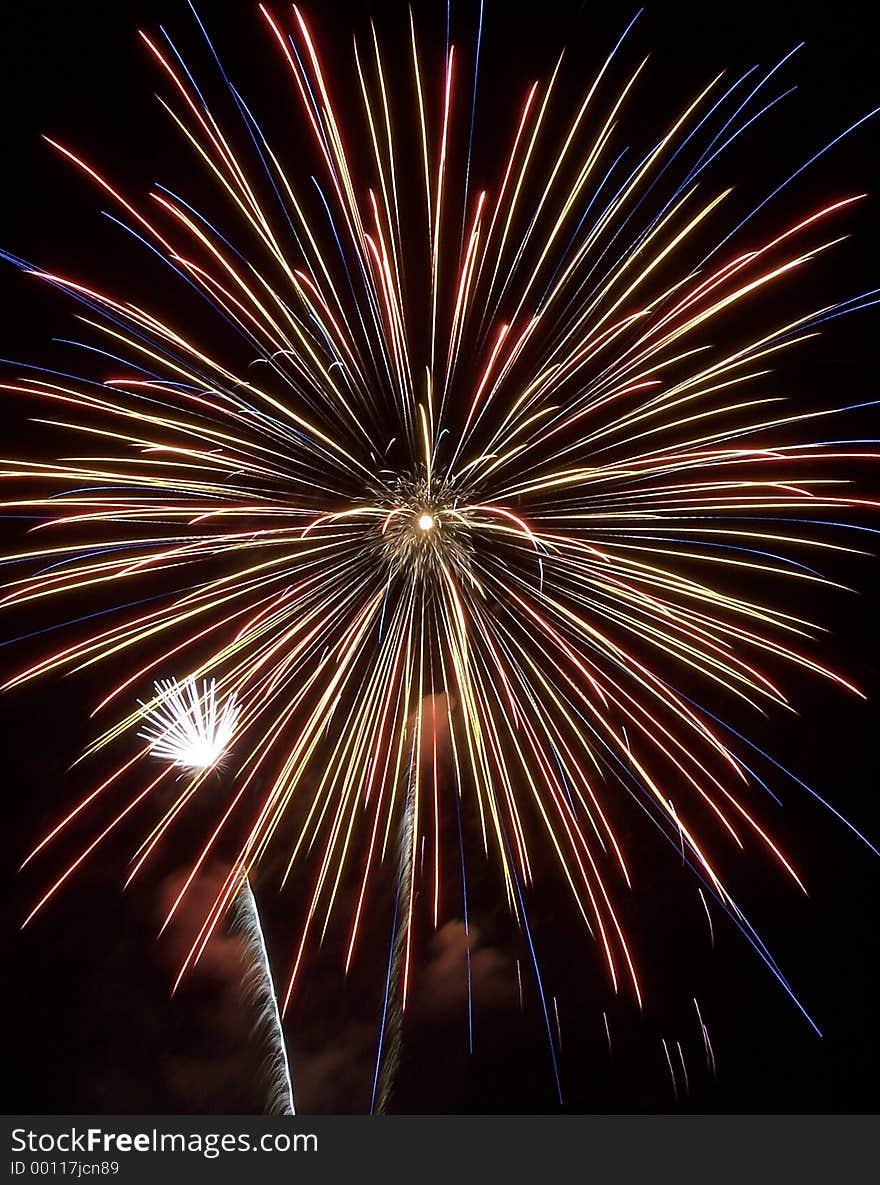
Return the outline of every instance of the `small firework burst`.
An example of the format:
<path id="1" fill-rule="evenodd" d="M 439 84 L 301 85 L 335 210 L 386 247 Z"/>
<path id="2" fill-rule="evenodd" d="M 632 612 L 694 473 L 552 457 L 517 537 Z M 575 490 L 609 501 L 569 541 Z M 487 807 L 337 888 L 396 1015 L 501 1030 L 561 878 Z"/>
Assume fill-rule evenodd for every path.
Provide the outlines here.
<path id="1" fill-rule="evenodd" d="M 181 681 L 171 678 L 155 682 L 156 697 L 148 704 L 143 704 L 145 725 L 137 735 L 149 743 L 151 755 L 164 760 L 186 771 L 196 772 L 208 770 L 220 762 L 233 736 L 238 715 L 235 694 L 230 695 L 222 704 L 218 703 L 215 680 L 203 680 L 200 687 L 194 678 L 188 677 Z"/>

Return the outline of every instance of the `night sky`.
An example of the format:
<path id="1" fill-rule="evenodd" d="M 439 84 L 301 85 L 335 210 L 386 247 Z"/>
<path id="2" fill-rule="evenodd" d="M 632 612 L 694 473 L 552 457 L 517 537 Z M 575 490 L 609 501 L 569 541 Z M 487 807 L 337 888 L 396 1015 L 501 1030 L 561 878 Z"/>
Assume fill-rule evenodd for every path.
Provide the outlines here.
<path id="1" fill-rule="evenodd" d="M 581 1112 L 873 1112 L 880 1109 L 880 941 L 877 924 L 880 861 L 823 808 L 782 776 L 773 786 L 785 805 L 761 798 L 761 816 L 806 877 L 807 898 L 755 849 L 722 863 L 731 886 L 824 1035 L 819 1039 L 730 922 L 714 911 L 714 950 L 692 876 L 625 796 L 606 791 L 636 874 L 634 891 L 621 907 L 644 976 L 645 1012 L 611 991 L 599 955 L 539 860 L 529 906 L 545 984 L 558 1009 L 564 1110 Z M 226 935 L 173 999 L 169 996 L 182 936 L 155 937 L 163 909 L 181 878 L 195 820 L 135 888 L 122 892 L 126 858 L 140 831 L 125 828 L 24 933 L 18 926 L 57 868 L 91 833 L 87 826 L 20 874 L 15 869 L 36 840 L 96 781 L 94 767 L 69 765 L 92 736 L 89 710 L 111 673 L 91 672 L 2 693 L 4 834 L 9 840 L 3 992 L 12 1050 L 4 1077 L 7 1111 L 19 1113 L 245 1113 L 262 1111 L 265 1086 L 239 981 L 240 944 Z M 209 64 L 184 0 L 9 0 L 0 17 L 0 76 L 4 177 L 0 192 L 0 248 L 167 311 L 171 321 L 202 326 L 203 313 L 101 215 L 101 197 L 39 139 L 56 135 L 110 171 L 124 189 L 139 196 L 157 179 L 214 201 L 153 95 L 158 77 L 135 33 L 164 23 L 204 78 Z M 684 3 L 649 3 L 632 35 L 627 65 L 651 52 L 646 78 L 628 116 L 634 136 L 649 134 L 720 70 L 770 64 L 805 40 L 782 80 L 799 91 L 744 136 L 714 175 L 715 186 L 733 180 L 744 209 L 880 100 L 880 50 L 869 34 L 866 4 Z M 506 913 L 497 877 L 472 859 L 474 1052 L 467 1054 L 464 926 L 453 894 L 435 937 L 422 926 L 394 1110 L 413 1113 L 554 1113 L 559 1111 L 528 949 Z M 835 561 L 834 577 L 859 592 L 829 592 L 790 607 L 830 627 L 816 649 L 869 693 L 866 704 L 795 673 L 787 684 L 799 714 L 749 714 L 710 694 L 704 701 L 800 775 L 879 846 L 880 564 L 869 556 Z M 287 1025 L 300 1111 L 360 1113 L 368 1109 L 392 906 L 391 885 L 366 922 L 366 938 L 348 981 L 343 974 L 344 926 L 310 956 Z M 570 46 L 564 90 L 574 104 L 635 10 L 613 2 L 509 5 L 488 2 L 474 157 L 490 174 L 532 78 L 547 76 L 562 45 Z M 843 224 L 849 239 L 812 269 L 769 317 L 877 287 L 880 259 L 880 123 L 874 121 L 833 150 L 758 221 L 756 238 L 838 196 L 871 194 Z M 834 322 L 823 336 L 780 364 L 775 386 L 808 408 L 876 399 L 876 309 Z M 227 66 L 279 139 L 286 134 L 287 81 L 252 0 L 204 0 L 201 9 Z M 4 264 L 0 270 L 0 357 L 50 365 L 70 357 L 51 339 L 75 336 L 72 303 Z M 375 17 L 384 44 L 406 50 L 406 4 L 346 2 L 304 5 L 339 90 L 351 78 L 349 37 Z M 255 884 L 275 962 L 283 976 L 293 954 L 303 881 L 277 892 L 279 868 L 268 863 Z M 0 618 L 0 670 L 13 672 L 48 650 L 47 637 L 14 640 L 52 623 L 22 612 Z M 3 455 L 64 453 L 64 442 L 26 422 L 26 407 L 6 396 L 3 406 Z M 442 54 L 445 5 L 414 3 L 415 14 L 432 63 Z M 691 1093 L 674 1100 L 661 1044 L 684 1051 Z M 452 14 L 456 39 L 473 37 L 476 5 L 462 0 Z M 878 414 L 849 419 L 841 434 L 878 437 Z M 718 1077 L 707 1071 L 694 996 L 712 1039 Z M 876 469 L 853 475 L 867 498 L 880 491 Z M 195 912 L 220 868 L 208 868 L 189 906 Z M 5 521 L 6 549 L 19 545 L 23 526 Z M 61 621 L 90 611 L 81 599 L 63 606 Z M 290 130 L 292 173 L 300 133 Z"/>

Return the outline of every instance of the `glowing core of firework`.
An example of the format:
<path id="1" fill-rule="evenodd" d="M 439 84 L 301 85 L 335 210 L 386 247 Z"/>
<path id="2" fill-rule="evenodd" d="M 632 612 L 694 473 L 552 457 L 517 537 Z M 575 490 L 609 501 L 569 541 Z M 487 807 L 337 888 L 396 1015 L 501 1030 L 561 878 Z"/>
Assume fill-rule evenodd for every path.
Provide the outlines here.
<path id="1" fill-rule="evenodd" d="M 155 682 L 156 697 L 150 705 L 143 705 L 146 726 L 138 735 L 150 743 L 150 753 L 183 769 L 195 772 L 211 769 L 221 759 L 233 735 L 239 712 L 234 694 L 228 697 L 222 707 L 218 706 L 215 681 L 202 680 L 201 689 L 194 678 L 188 677 L 181 682 L 171 679 Z"/>
<path id="2" fill-rule="evenodd" d="M 435 525 L 435 520 L 432 514 L 424 512 L 418 517 L 417 524 L 420 530 L 427 532 L 433 529 Z"/>

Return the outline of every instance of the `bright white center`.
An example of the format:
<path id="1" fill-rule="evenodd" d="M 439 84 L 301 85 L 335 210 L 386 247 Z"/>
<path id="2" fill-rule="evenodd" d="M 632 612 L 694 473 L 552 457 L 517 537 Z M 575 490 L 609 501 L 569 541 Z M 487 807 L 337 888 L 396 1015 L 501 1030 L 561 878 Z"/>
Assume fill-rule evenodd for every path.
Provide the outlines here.
<path id="1" fill-rule="evenodd" d="M 432 529 L 435 525 L 435 521 L 432 515 L 426 512 L 420 515 L 417 521 L 417 525 L 421 530 L 426 532 Z"/>
<path id="2" fill-rule="evenodd" d="M 222 754 L 222 747 L 215 743 L 194 741 L 189 747 L 181 747 L 174 763 L 183 768 L 194 770 L 205 770 L 210 768 L 218 761 Z"/>

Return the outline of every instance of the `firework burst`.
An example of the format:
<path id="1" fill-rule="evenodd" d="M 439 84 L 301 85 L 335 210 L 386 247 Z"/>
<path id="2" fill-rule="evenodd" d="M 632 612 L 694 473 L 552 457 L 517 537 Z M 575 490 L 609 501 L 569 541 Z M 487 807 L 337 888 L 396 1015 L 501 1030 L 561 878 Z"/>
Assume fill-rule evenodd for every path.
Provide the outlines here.
<path id="1" fill-rule="evenodd" d="M 408 801 L 412 836 L 427 840 L 425 866 L 408 870 L 402 1001 L 406 1002 L 417 883 L 435 926 L 451 902 L 467 914 L 464 850 L 460 878 L 445 876 L 443 813 L 465 802 L 523 932 L 536 849 L 547 849 L 615 984 L 642 1000 L 637 965 L 614 902 L 632 878 L 608 801 L 630 794 L 683 853 L 709 898 L 726 910 L 790 991 L 717 872 L 714 849 L 760 847 L 799 885 L 799 874 L 762 823 L 746 742 L 693 700 L 698 685 L 759 709 L 788 708 L 785 669 L 856 688 L 811 653 L 812 624 L 792 610 L 792 590 L 827 581 L 804 557 L 849 550 L 828 522 L 877 505 L 849 494 L 836 477 L 840 462 L 872 455 L 864 446 L 816 443 L 811 431 L 829 412 L 785 410 L 770 389 L 773 363 L 833 315 L 871 302 L 872 294 L 767 324 L 773 293 L 841 237 L 834 225 L 859 198 L 837 198 L 761 242 L 722 214 L 730 191 L 711 191 L 709 167 L 755 116 L 775 104 L 773 68 L 757 85 L 711 79 L 637 159 L 621 139 L 646 63 L 620 77 L 619 45 L 566 123 L 560 115 L 562 58 L 513 113 L 499 168 L 472 157 L 476 61 L 449 43 L 439 77 L 427 69 L 414 24 L 408 30 L 408 93 L 373 36 L 355 46 L 354 75 L 363 121 L 347 131 L 308 24 L 296 7 L 288 20 L 259 7 L 296 101 L 315 165 L 290 167 L 225 73 L 240 125 L 223 127 L 168 37 L 141 36 L 165 83 L 163 106 L 222 196 L 217 224 L 163 185 L 141 205 L 68 147 L 52 142 L 113 203 L 113 218 L 207 301 L 230 348 L 225 358 L 158 313 L 65 276 L 28 268 L 81 303 L 92 351 L 111 367 L 98 381 L 41 368 L 2 386 L 37 401 L 78 446 L 58 462 L 6 460 L 2 476 L 21 487 L 6 509 L 45 520 L 5 592 L 5 604 L 51 607 L 66 594 L 108 595 L 116 618 L 9 678 L 6 687 L 110 661 L 125 672 L 95 708 L 110 720 L 88 751 L 120 750 L 119 764 L 34 850 L 107 797 L 116 803 L 111 822 L 41 896 L 35 914 L 125 817 L 159 806 L 130 873 L 139 874 L 185 810 L 197 810 L 200 772 L 169 809 L 157 791 L 175 767 L 204 766 L 202 746 L 220 753 L 235 728 L 238 756 L 226 802 L 215 807 L 187 884 L 230 834 L 237 838 L 231 870 L 180 971 L 197 960 L 249 872 L 274 844 L 285 846 L 286 874 L 317 852 L 305 917 L 283 998 L 289 1003 L 309 940 L 321 936 L 341 907 L 343 878 L 357 885 L 345 924 L 347 969 L 384 860 L 390 865 Z M 160 683 L 139 753 L 130 744 L 144 711 L 127 708 L 144 681 L 183 660 L 193 675 L 183 687 Z M 168 726 L 168 707 L 208 704 L 209 731 Z M 158 751 L 172 764 L 129 791 L 142 759 Z M 751 308 L 760 326 L 750 336 L 727 327 Z M 161 587 L 147 609 L 121 589 Z"/>
<path id="2" fill-rule="evenodd" d="M 198 771 L 214 768 L 221 759 L 232 739 L 238 714 L 233 694 L 223 706 L 218 706 L 215 681 L 203 681 L 201 691 L 193 678 L 181 682 L 171 679 L 155 683 L 156 698 L 152 704 L 142 704 L 146 723 L 138 736 L 149 742 L 151 755 L 169 761 L 183 770 Z"/>

